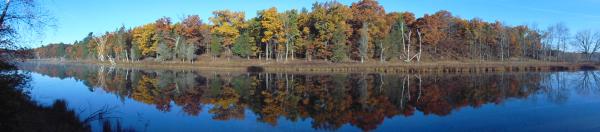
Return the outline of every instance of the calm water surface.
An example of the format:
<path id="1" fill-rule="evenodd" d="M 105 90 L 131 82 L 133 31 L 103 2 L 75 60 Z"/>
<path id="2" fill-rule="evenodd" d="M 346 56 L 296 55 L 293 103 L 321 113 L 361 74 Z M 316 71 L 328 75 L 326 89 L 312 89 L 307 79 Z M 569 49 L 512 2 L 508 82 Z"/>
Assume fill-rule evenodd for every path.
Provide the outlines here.
<path id="1" fill-rule="evenodd" d="M 149 70 L 79 65 L 22 64 L 20 69 L 31 72 L 32 80 L 30 94 L 33 99 L 44 105 L 50 105 L 57 100 L 65 100 L 70 108 L 77 111 L 82 120 L 91 117 L 101 117 L 91 123 L 93 131 L 100 131 L 104 128 L 144 131 L 233 131 L 237 130 L 268 131 L 475 131 L 600 131 L 600 71 L 521 73 L 451 74 L 440 75 L 424 74 L 390 74 L 368 73 L 328 74 L 248 73 L 178 70 Z"/>

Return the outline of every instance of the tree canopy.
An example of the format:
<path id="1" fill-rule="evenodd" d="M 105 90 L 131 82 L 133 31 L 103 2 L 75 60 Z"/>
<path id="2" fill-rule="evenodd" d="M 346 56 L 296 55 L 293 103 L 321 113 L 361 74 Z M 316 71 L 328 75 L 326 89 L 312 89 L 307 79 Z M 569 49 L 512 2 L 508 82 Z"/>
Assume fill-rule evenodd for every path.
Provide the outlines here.
<path id="1" fill-rule="evenodd" d="M 207 53 L 215 57 L 262 59 L 288 60 L 289 56 L 293 59 L 303 59 L 308 60 L 317 59 L 336 62 L 349 61 L 353 62 L 378 60 L 382 62 L 403 60 L 409 62 L 414 59 L 418 61 L 463 60 L 481 60 L 504 61 L 510 58 L 539 59 L 558 58 L 559 53 L 566 51 L 565 44 L 568 38 L 564 33 L 567 29 L 561 26 L 543 31 L 532 26 L 522 25 L 510 26 L 500 22 L 487 22 L 477 18 L 463 19 L 443 10 L 417 18 L 412 12 L 387 12 L 376 0 L 363 0 L 347 5 L 337 2 L 316 2 L 311 9 L 281 11 L 274 7 L 258 11 L 256 18 L 246 18 L 244 12 L 225 10 L 214 11 L 209 19 L 209 23 L 204 23 L 198 15 L 189 15 L 175 23 L 168 17 L 161 18 L 154 22 L 128 29 L 124 27 L 104 34 L 90 34 L 85 38 L 72 44 L 43 46 L 36 49 L 39 58 L 89 59 L 127 61 L 153 59 L 159 61 L 192 61 Z M 66 47 L 68 56 L 51 49 L 62 46 Z M 158 51 L 172 56 L 160 59 Z M 598 50 L 588 50 L 584 46 L 585 53 L 591 55 Z M 561 41 L 551 41 L 553 37 Z"/>

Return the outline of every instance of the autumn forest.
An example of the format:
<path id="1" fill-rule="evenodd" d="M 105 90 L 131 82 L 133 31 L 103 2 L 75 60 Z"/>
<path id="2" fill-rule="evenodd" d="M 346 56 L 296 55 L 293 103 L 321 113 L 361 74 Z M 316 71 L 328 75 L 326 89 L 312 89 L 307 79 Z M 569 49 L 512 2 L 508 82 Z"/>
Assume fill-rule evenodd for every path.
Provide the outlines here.
<path id="1" fill-rule="evenodd" d="M 6 0 L 0 3 L 0 119 L 0 131 L 160 131 L 407 131 L 600 131 L 600 95 L 600 30 L 598 26 L 600 19 L 600 1 L 578 0 L 567 2 L 556 0 L 532 1 L 512 0 L 490 1 L 473 0 L 443 1 L 347 0 L 343 1 L 329 0 L 302 1 L 292 0 L 262 1 L 143 1 L 96 0 L 80 1 Z"/>
<path id="2" fill-rule="evenodd" d="M 423 61 L 466 60 L 493 61 L 524 60 L 562 61 L 574 56 L 566 52 L 571 47 L 578 50 L 583 59 L 591 59 L 600 46 L 600 40 L 595 40 L 591 31 L 578 32 L 575 37 L 569 36 L 569 29 L 560 23 L 550 27 L 546 30 L 541 30 L 534 26 L 521 25 L 511 26 L 498 21 L 488 22 L 475 18 L 468 20 L 456 16 L 447 11 L 441 11 L 418 18 L 411 12 L 388 12 L 375 0 L 363 0 L 351 4 L 350 6 L 335 2 L 314 3 L 311 9 L 291 10 L 281 11 L 274 7 L 256 12 L 258 17 L 246 18 L 245 13 L 228 10 L 216 10 L 206 23 L 197 15 L 190 15 L 179 21 L 167 17 L 161 18 L 152 23 L 131 28 L 121 27 L 112 32 L 100 33 L 90 33 L 84 38 L 71 44 L 49 44 L 35 49 L 35 57 L 41 59 L 94 60 L 113 63 L 122 62 L 153 61 L 177 61 L 193 63 L 199 61 L 242 59 L 274 60 L 278 62 L 286 62 L 292 60 L 302 60 L 306 61 L 321 60 L 331 62 L 363 62 L 367 61 L 390 62 L 403 62 L 407 63 Z"/>

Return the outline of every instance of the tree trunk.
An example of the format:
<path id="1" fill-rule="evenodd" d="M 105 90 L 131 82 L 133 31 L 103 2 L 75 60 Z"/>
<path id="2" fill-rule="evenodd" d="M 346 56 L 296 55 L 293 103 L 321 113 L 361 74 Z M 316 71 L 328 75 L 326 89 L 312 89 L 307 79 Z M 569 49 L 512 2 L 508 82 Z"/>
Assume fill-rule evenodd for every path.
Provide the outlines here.
<path id="1" fill-rule="evenodd" d="M 510 59 L 510 55 L 511 57 L 510 52 L 510 47 L 508 44 L 506 49 L 507 51 L 506 53 L 507 59 L 511 60 Z"/>
<path id="2" fill-rule="evenodd" d="M 269 84 L 270 82 L 269 81 L 270 77 L 269 79 L 269 73 L 265 73 L 266 75 L 265 74 L 266 78 L 265 81 L 266 79 L 266 89 L 269 90 L 270 90 Z"/>
<path id="3" fill-rule="evenodd" d="M 417 28 L 417 32 L 419 41 L 419 52 L 417 58 L 417 62 L 420 62 L 420 60 L 422 52 L 422 43 L 421 34 L 419 30 Z"/>
<path id="4" fill-rule="evenodd" d="M 288 59 L 289 49 L 289 39 L 287 43 L 286 41 L 286 48 L 285 57 L 285 61 L 286 63 Z"/>
<path id="5" fill-rule="evenodd" d="M 126 49 L 125 52 L 126 61 L 129 62 L 129 55 Z"/>
<path id="6" fill-rule="evenodd" d="M 307 47 L 305 50 L 305 57 L 307 61 L 312 61 L 311 53 L 313 52 L 309 52 L 309 50 Z"/>
<path id="7" fill-rule="evenodd" d="M 8 9 L 10 4 L 10 0 L 6 0 L 6 4 L 2 11 L 2 13 L 0 17 L 0 29 L 3 29 L 4 28 L 4 24 L 5 18 L 7 14 Z"/>
<path id="8" fill-rule="evenodd" d="M 361 63 L 364 63 L 364 55 L 361 55 Z"/>
<path id="9" fill-rule="evenodd" d="M 502 41 L 500 47 L 501 61 L 504 61 L 504 38 L 502 38 Z"/>
<path id="10" fill-rule="evenodd" d="M 265 56 L 267 61 L 269 61 L 269 54 L 270 56 L 269 52 L 269 48 L 270 50 L 269 43 L 271 42 L 267 42 L 266 45 L 265 50 L 266 48 L 266 52 Z"/>
<path id="11" fill-rule="evenodd" d="M 231 48 L 227 47 L 228 51 L 227 59 L 228 61 L 229 62 L 231 58 L 232 54 Z"/>
<path id="12" fill-rule="evenodd" d="M 411 32 L 410 30 L 406 37 L 407 38 L 406 55 L 407 58 L 406 58 L 405 62 L 409 62 L 413 59 L 412 58 L 410 54 L 411 50 L 410 44 L 411 46 L 411 40 L 410 38 L 412 34 L 412 30 Z"/>
<path id="13" fill-rule="evenodd" d="M 404 23 L 402 23 L 400 27 L 401 31 L 401 36 L 402 48 L 402 52 L 404 52 L 400 54 L 400 55 L 404 55 L 406 52 L 405 36 L 404 31 Z M 399 61 L 401 57 L 399 55 L 399 57 Z"/>
<path id="14" fill-rule="evenodd" d="M 326 42 L 323 43 L 325 43 L 325 47 L 326 47 L 325 51 L 327 51 L 328 46 L 329 48 L 329 44 L 326 40 Z M 325 61 L 329 62 L 328 59 L 327 55 L 326 57 L 325 55 Z"/>
<path id="15" fill-rule="evenodd" d="M 383 43 L 381 42 L 379 42 L 380 46 L 380 62 L 383 63 L 384 63 L 384 52 L 385 48 L 383 47 Z"/>

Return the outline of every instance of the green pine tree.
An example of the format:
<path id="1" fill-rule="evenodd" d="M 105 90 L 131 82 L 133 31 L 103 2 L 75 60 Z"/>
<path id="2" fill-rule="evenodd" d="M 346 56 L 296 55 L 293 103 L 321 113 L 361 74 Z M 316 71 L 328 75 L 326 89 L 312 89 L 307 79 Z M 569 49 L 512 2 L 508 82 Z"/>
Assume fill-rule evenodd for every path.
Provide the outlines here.
<path id="1" fill-rule="evenodd" d="M 348 39 L 348 38 L 344 31 L 340 25 L 338 25 L 335 30 L 333 36 L 332 41 L 334 45 L 333 50 L 333 56 L 331 57 L 331 61 L 336 62 L 340 62 L 347 58 L 347 48 L 346 43 Z"/>

